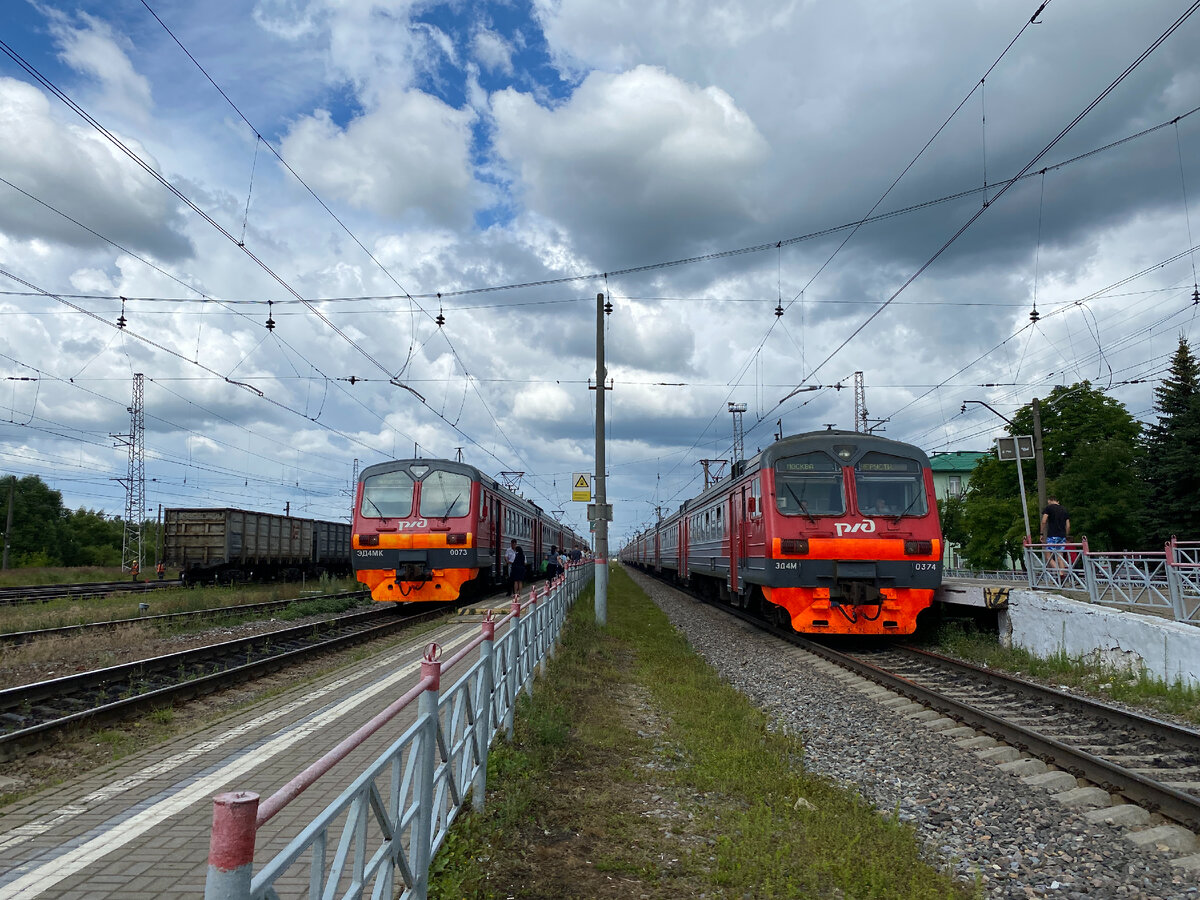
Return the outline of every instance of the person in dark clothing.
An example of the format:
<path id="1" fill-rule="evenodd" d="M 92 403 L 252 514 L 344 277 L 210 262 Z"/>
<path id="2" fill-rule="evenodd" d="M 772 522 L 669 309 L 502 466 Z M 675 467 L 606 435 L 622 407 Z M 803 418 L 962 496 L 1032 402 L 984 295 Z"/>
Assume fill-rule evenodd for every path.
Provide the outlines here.
<path id="1" fill-rule="evenodd" d="M 1064 571 L 1068 568 L 1064 555 L 1066 543 L 1070 535 L 1070 520 L 1067 512 L 1055 497 L 1050 497 L 1041 517 L 1041 536 L 1047 547 L 1047 567 Z"/>
<path id="2" fill-rule="evenodd" d="M 525 555 L 523 550 L 518 544 L 517 540 L 513 538 L 511 545 L 514 555 L 511 565 L 510 574 L 513 584 L 513 594 L 514 598 L 518 597 L 523 585 L 525 578 Z"/>
<path id="3" fill-rule="evenodd" d="M 556 545 L 551 545 L 547 558 L 546 569 L 546 577 L 548 581 L 552 581 L 557 572 L 558 566 L 558 554 Z"/>

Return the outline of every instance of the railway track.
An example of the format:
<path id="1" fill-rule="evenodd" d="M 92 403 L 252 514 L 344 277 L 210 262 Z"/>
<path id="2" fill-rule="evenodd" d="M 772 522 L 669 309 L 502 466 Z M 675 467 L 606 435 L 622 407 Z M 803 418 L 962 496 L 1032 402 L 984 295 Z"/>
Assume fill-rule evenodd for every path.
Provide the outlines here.
<path id="1" fill-rule="evenodd" d="M 0 588 L 0 605 L 16 605 L 49 602 L 56 599 L 69 598 L 85 599 L 104 596 L 115 593 L 136 593 L 147 592 L 170 587 L 179 587 L 184 584 L 181 580 L 150 580 L 137 582 L 130 581 L 50 585 L 34 585 L 5 588 Z"/>
<path id="2" fill-rule="evenodd" d="M 296 603 L 319 600 L 369 596 L 368 591 L 350 591 L 331 594 L 212 608 L 187 612 L 140 616 L 133 618 L 79 624 L 27 631 L 0 633 L 0 646 L 11 646 L 34 642 L 53 637 L 69 637 L 128 627 L 151 625 L 151 626 L 226 617 L 250 617 L 282 610 Z"/>
<path id="3" fill-rule="evenodd" d="M 0 692 L 0 762 L 29 753 L 52 743 L 73 727 L 109 722 L 173 704 L 261 676 L 309 658 L 382 637 L 444 614 L 446 603 L 413 615 L 401 616 L 389 609 L 343 615 L 319 624 L 309 624 L 94 671 L 11 688 Z"/>
<path id="4" fill-rule="evenodd" d="M 1200 732 L 1027 681 L 1020 678 L 908 646 L 892 646 L 883 650 L 844 652 L 768 623 L 740 609 L 714 604 L 765 631 L 1038 759 L 1195 831 L 1200 830 Z"/>

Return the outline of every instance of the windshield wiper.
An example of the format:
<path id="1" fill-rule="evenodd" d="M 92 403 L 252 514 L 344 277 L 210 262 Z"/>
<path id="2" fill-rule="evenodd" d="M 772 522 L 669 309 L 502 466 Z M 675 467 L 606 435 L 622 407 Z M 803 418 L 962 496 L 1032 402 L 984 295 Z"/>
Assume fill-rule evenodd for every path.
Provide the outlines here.
<path id="1" fill-rule="evenodd" d="M 447 519 L 462 495 L 461 491 L 449 505 L 445 513 L 439 519 L 444 523 Z"/>
<path id="2" fill-rule="evenodd" d="M 376 514 L 379 519 L 386 521 L 389 517 L 385 516 L 372 500 L 364 492 L 363 499 L 364 504 L 369 504 Z"/>
<path id="3" fill-rule="evenodd" d="M 897 514 L 894 518 L 893 521 L 897 523 L 900 521 L 901 517 L 907 514 L 913 507 L 917 501 L 923 497 L 923 494 L 917 493 L 901 513 Z"/>
<path id="4" fill-rule="evenodd" d="M 797 496 L 794 490 L 793 485 L 789 483 L 785 483 L 788 492 L 797 503 L 801 512 L 803 512 L 812 524 L 816 524 L 816 520 L 809 511 L 805 502 L 801 497 L 806 491 L 802 489 L 801 496 Z"/>

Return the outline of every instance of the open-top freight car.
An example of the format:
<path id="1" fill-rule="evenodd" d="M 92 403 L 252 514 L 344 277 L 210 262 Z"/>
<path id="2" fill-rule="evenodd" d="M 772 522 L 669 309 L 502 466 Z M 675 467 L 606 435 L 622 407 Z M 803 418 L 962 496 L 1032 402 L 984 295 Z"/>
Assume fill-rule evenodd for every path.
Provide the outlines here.
<path id="1" fill-rule="evenodd" d="M 226 508 L 175 508 L 164 510 L 164 565 L 180 570 L 186 584 L 250 581 L 296 580 L 328 574 L 344 575 L 350 571 L 350 524 Z"/>
<path id="2" fill-rule="evenodd" d="M 920 448 L 874 435 L 830 430 L 785 437 L 735 467 L 733 474 L 687 502 L 677 512 L 636 536 L 621 550 L 621 560 L 688 584 L 718 601 L 756 609 L 799 632 L 868 635 L 913 633 L 918 614 L 928 607 L 941 580 L 941 536 L 929 460 Z"/>
<path id="3" fill-rule="evenodd" d="M 503 581 L 508 575 L 505 552 L 515 540 L 526 556 L 527 582 L 537 573 L 551 546 L 568 551 L 587 549 L 586 541 L 565 526 L 546 516 L 540 507 L 508 489 L 473 466 L 455 461 L 428 458 L 389 461 L 370 466 L 360 472 L 353 517 L 353 564 L 357 579 L 371 589 L 374 600 L 385 602 L 454 601 L 465 591 L 480 590 Z"/>

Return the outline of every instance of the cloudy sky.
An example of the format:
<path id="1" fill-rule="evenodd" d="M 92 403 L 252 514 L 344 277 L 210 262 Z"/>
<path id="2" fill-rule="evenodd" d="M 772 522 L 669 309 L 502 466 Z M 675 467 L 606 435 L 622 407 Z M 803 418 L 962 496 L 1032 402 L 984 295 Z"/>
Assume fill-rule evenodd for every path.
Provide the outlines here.
<path id="1" fill-rule="evenodd" d="M 1200 241 L 1200 16 L 1186 0 L 1053 0 L 1046 4 L 999 1 L 546 0 L 435 3 L 373 0 L 7 0 L 0 55 L 0 472 L 41 475 L 73 506 L 123 513 L 127 453 L 111 435 L 129 433 L 134 372 L 144 374 L 147 506 L 229 506 L 346 519 L 353 466 L 413 455 L 462 458 L 488 472 L 523 471 L 523 493 L 585 530 L 583 504 L 570 502 L 571 473 L 594 470 L 596 294 L 609 296 L 607 453 L 614 542 L 701 489 L 700 460 L 731 457 L 731 402 L 742 403 L 748 453 L 787 433 L 854 425 L 854 372 L 862 372 L 869 418 L 928 451 L 987 449 L 1004 422 L 966 399 L 987 401 L 1005 415 L 1056 385 L 1088 378 L 1143 419 L 1152 417 L 1153 390 L 1182 334 L 1194 341 L 1195 244 Z"/>

